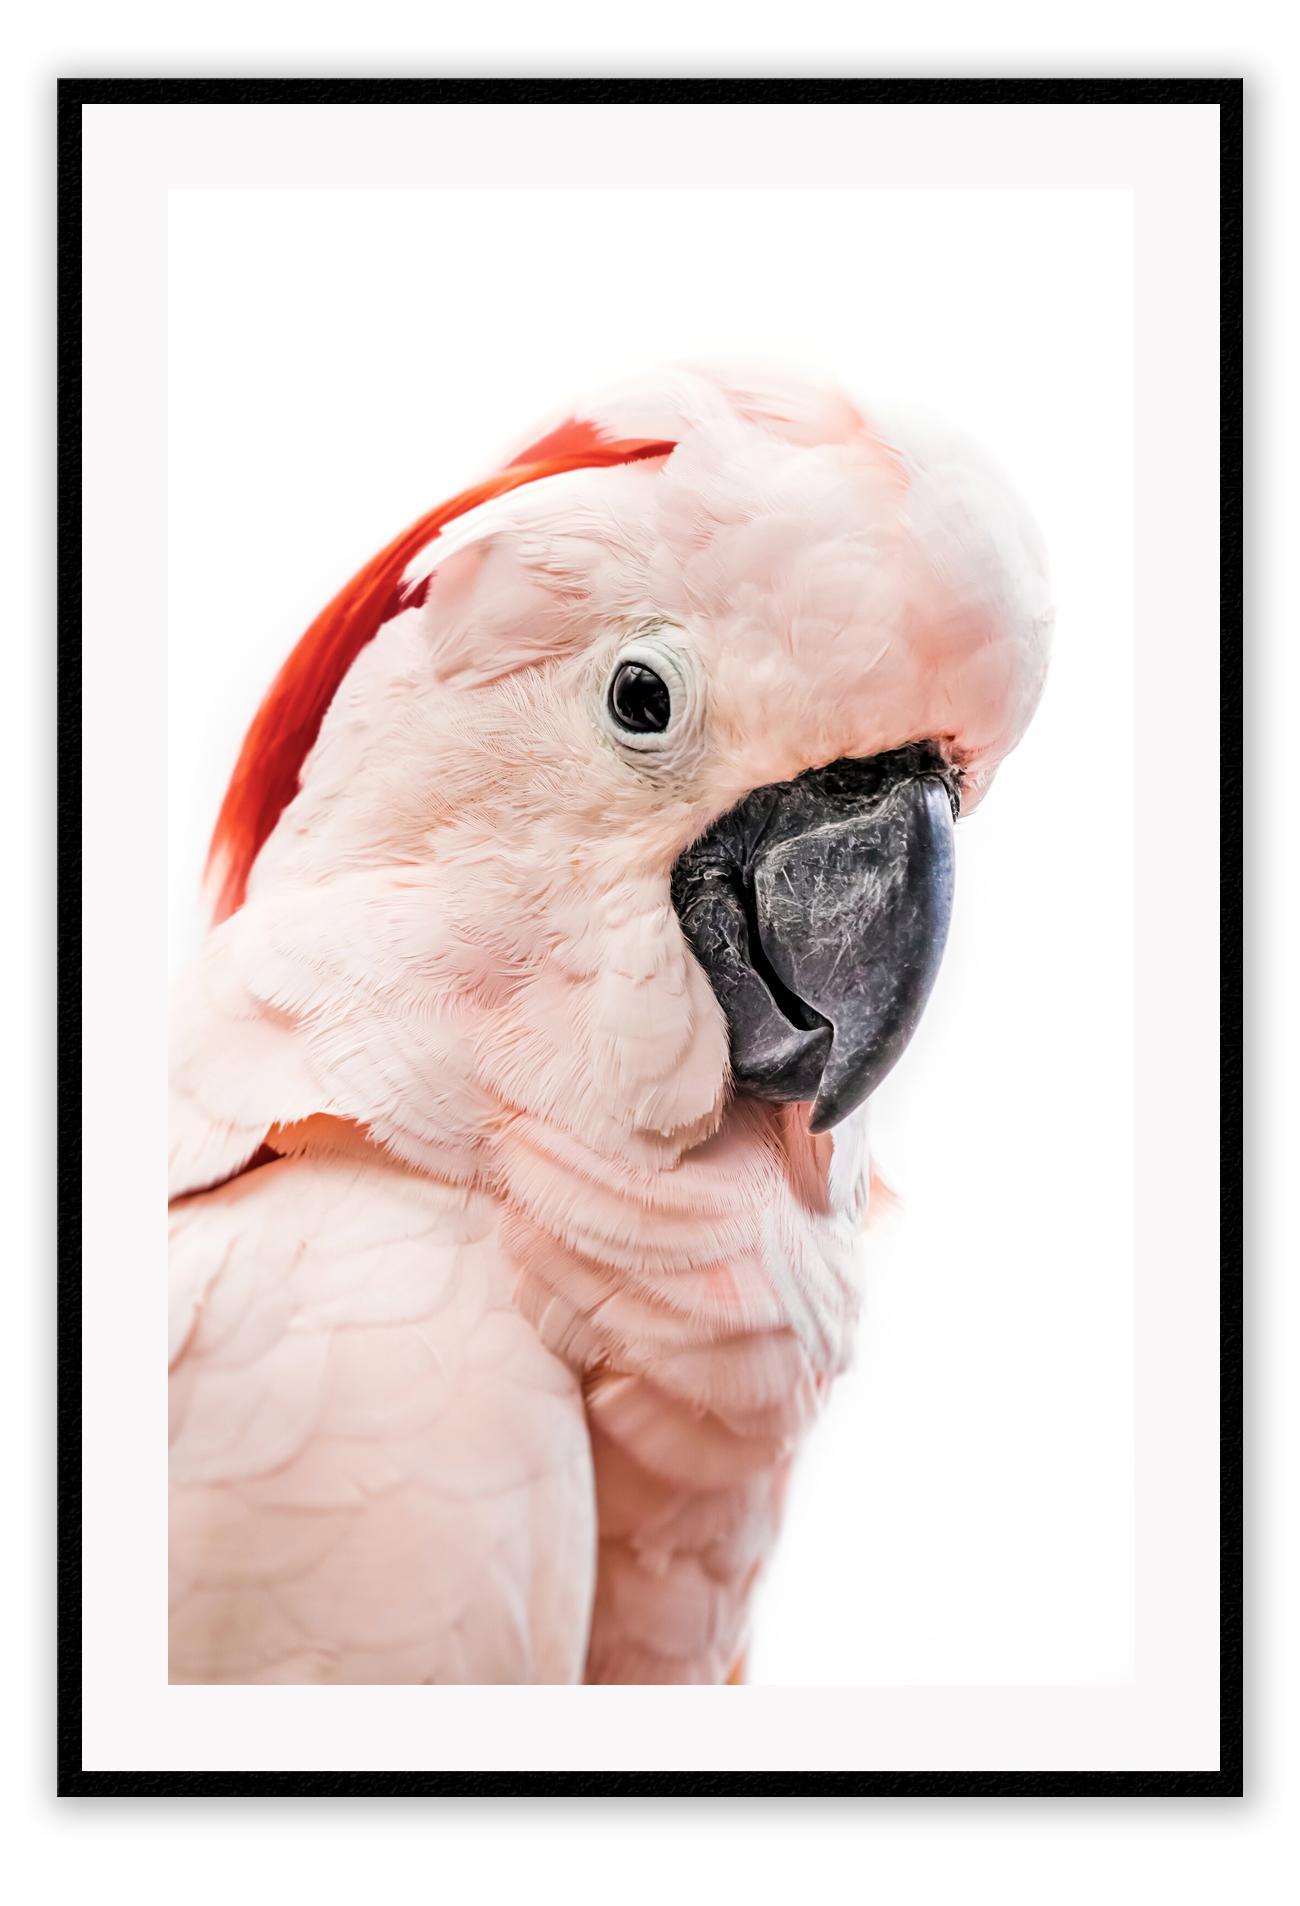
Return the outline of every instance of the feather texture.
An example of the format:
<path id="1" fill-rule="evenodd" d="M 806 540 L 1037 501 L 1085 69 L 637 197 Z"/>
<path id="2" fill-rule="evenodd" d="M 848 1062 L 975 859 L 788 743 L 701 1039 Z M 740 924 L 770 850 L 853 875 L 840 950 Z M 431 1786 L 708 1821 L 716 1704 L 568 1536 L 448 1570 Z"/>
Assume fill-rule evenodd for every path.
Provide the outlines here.
<path id="1" fill-rule="evenodd" d="M 864 1115 L 812 1138 L 805 1112 L 733 1096 L 724 1016 L 672 910 L 668 876 L 682 850 L 748 791 L 833 761 L 932 740 L 947 753 L 971 808 L 1029 719 L 1043 679 L 1050 615 L 1037 533 L 987 460 L 953 437 L 886 429 L 837 392 L 769 375 L 678 372 L 567 416 L 492 479 L 400 536 L 314 624 L 258 714 L 217 830 L 225 917 L 176 993 L 172 1038 L 174 1677 L 189 1680 L 484 1680 L 727 1681 L 745 1649 L 755 1584 L 775 1538 L 792 1461 L 853 1346 L 870 1178 Z M 683 712 L 661 749 L 630 753 L 610 728 L 605 688 L 620 652 L 649 631 L 670 646 Z"/>
<path id="2" fill-rule="evenodd" d="M 358 653 L 394 615 L 423 601 L 428 577 L 411 586 L 403 579 L 412 561 L 452 522 L 494 498 L 526 484 L 573 469 L 610 466 L 668 454 L 674 445 L 662 441 L 603 441 L 593 426 L 572 424 L 557 430 L 491 477 L 468 488 L 416 520 L 350 580 L 311 625 L 277 675 L 245 739 L 211 839 L 209 871 L 219 871 L 214 915 L 222 920 L 242 904 L 249 870 L 279 817 L 298 790 L 301 768 L 317 736 L 323 716 Z"/>
<path id="3" fill-rule="evenodd" d="M 590 1449 L 578 1386 L 568 1368 L 544 1351 L 512 1304 L 509 1270 L 496 1242 L 496 1211 L 482 1194 L 454 1194 L 371 1155 L 317 1155 L 311 1147 L 176 1208 L 173 1227 L 171 1679 L 183 1681 L 572 1681 L 580 1674 L 593 1586 L 594 1532 Z"/>

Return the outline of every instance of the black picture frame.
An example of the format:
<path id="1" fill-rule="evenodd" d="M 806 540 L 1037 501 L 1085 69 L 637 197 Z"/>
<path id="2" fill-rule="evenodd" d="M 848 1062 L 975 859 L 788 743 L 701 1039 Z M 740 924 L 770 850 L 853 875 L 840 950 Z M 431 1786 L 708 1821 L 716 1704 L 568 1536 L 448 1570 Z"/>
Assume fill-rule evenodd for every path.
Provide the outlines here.
<path id="1" fill-rule="evenodd" d="M 1243 208 L 1243 84 L 1239 78 L 773 79 L 388 79 L 65 78 L 58 82 L 58 1516 L 57 1792 L 62 1796 L 1239 1796 L 1244 1792 L 1243 1639 L 1242 1125 L 1242 386 Z M 251 1772 L 88 1771 L 81 1764 L 81 459 L 82 254 L 82 108 L 107 104 L 489 104 L 489 103 L 1215 105 L 1219 111 L 1221 289 L 1221 1073 L 1220 1765 L 1216 1772 Z"/>

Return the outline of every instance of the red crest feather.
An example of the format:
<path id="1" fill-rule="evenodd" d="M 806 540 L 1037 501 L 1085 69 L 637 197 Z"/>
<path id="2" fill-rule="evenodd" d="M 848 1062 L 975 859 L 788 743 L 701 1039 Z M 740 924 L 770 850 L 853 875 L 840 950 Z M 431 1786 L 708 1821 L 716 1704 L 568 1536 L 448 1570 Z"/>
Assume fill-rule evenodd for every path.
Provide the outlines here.
<path id="1" fill-rule="evenodd" d="M 222 921 L 242 905 L 251 868 L 282 813 L 298 792 L 301 768 L 315 742 L 325 714 L 354 659 L 388 619 L 423 600 L 429 580 L 404 591 L 401 578 L 412 560 L 447 524 L 490 499 L 550 475 L 578 469 L 604 467 L 669 455 L 676 445 L 666 440 L 601 441 L 593 425 L 571 419 L 531 446 L 504 469 L 422 516 L 369 562 L 351 579 L 307 629 L 278 673 L 248 730 L 216 823 L 209 852 L 208 872 L 220 867 L 220 886 L 215 901 L 215 918 Z"/>

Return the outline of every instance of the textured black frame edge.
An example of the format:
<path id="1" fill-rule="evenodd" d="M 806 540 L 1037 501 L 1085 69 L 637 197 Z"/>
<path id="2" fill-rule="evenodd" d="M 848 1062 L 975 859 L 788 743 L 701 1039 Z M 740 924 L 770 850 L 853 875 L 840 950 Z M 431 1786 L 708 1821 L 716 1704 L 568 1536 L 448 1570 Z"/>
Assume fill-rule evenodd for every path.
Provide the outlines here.
<path id="1" fill-rule="evenodd" d="M 62 79 L 58 83 L 58 1792 L 63 1797 L 935 1797 L 1239 1796 L 1243 1793 L 1242 758 L 1242 569 L 1243 84 L 1238 78 L 838 79 Z M 1220 1770 L 1206 1772 L 729 1773 L 211 1772 L 87 1771 L 82 1768 L 81 841 L 82 106 L 177 103 L 1212 104 L 1220 109 L 1221 585 L 1221 1139 Z"/>

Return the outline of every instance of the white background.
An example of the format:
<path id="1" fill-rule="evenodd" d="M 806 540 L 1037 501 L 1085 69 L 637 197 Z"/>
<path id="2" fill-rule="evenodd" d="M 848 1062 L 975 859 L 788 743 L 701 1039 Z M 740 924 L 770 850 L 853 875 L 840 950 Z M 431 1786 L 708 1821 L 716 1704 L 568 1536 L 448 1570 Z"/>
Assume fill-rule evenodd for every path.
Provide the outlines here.
<path id="1" fill-rule="evenodd" d="M 421 511 L 473 480 L 534 423 L 590 386 L 693 354 L 810 365 L 881 405 L 920 401 L 973 430 L 1001 459 L 1042 521 L 1060 605 L 1053 670 L 1039 720 L 959 839 L 959 906 L 943 974 L 919 1038 L 876 1102 L 875 1154 L 907 1206 L 890 1239 L 868 1242 L 868 1299 L 860 1358 L 797 1470 L 788 1528 L 759 1604 L 750 1673 L 754 1683 L 1065 1683 L 1127 1678 L 1132 1669 L 1133 970 L 1132 198 L 1124 192 L 681 191 L 173 192 L 169 220 L 169 907 L 178 958 L 202 924 L 195 897 L 206 841 L 244 726 L 292 641 L 351 571 Z"/>
<path id="2" fill-rule="evenodd" d="M 17 1814 L 8 1839 L 10 1864 L 36 1897 L 173 1898 L 222 1902 L 254 1885 L 342 1901 L 422 1878 L 455 1896 L 568 1899 L 594 1868 L 621 1899 L 659 1900 L 668 1892 L 782 1901 L 815 1888 L 856 1889 L 855 1874 L 884 1899 L 1036 1901 L 1271 1898 L 1285 1895 L 1295 1864 L 1297 1601 L 1294 1344 L 1297 1334 L 1292 1161 L 1298 1138 L 1292 1080 L 1299 1060 L 1294 973 L 1300 957 L 1289 768 L 1291 713 L 1300 694 L 1292 527 L 1300 508 L 1292 427 L 1300 397 L 1293 340 L 1300 328 L 1294 194 L 1299 120 L 1285 13 L 1263 0 L 1232 8 L 1102 0 L 1086 14 L 993 0 L 977 14 L 951 0 L 863 17 L 857 42 L 838 4 L 750 8 L 748 43 L 737 45 L 729 9 L 664 1 L 648 19 L 596 6 L 494 9 L 491 26 L 461 11 L 437 19 L 408 0 L 312 12 L 313 40 L 296 5 L 233 0 L 218 19 L 129 0 L 110 11 L 86 3 L 49 6 L 11 31 L 1 129 L 8 255 L 35 295 L 6 302 L 0 369 L 15 430 L 4 446 L 4 520 L 14 526 L 9 593 L 12 732 L 3 763 L 14 913 L 3 947 L 16 1062 L 1 1116 L 17 1197 L 1 1407 L 17 1553 L 0 1581 L 7 1632 L 16 1639 L 4 1719 L 5 1790 Z M 488 72 L 1246 72 L 1250 105 L 1251 202 L 1249 252 L 1253 620 L 1258 632 L 1247 768 L 1254 820 L 1251 1049 L 1253 1236 L 1247 1427 L 1253 1485 L 1248 1533 L 1248 1802 L 916 1802 L 744 1804 L 520 1803 L 493 1808 L 372 1805 L 274 1807 L 262 1802 L 53 1803 L 52 1643 L 53 1110 L 52 757 L 53 238 L 50 169 L 53 76 L 59 72 Z M 1208 393 L 1189 393 L 1205 425 Z"/>

